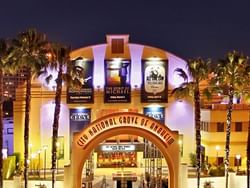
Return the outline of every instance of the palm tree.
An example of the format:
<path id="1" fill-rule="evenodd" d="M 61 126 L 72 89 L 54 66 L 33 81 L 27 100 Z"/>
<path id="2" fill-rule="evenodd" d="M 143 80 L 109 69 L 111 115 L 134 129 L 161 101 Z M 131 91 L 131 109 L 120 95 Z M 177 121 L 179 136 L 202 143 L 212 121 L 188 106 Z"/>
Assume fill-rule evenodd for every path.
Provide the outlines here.
<path id="1" fill-rule="evenodd" d="M 248 105 L 249 113 L 248 127 L 248 131 L 247 144 L 247 165 L 246 163 L 247 169 L 247 188 L 250 188 L 250 105 Z"/>
<path id="2" fill-rule="evenodd" d="M 77 69 L 75 69 L 74 64 L 70 59 L 70 48 L 59 44 L 52 44 L 50 48 L 50 59 L 49 68 L 56 70 L 58 72 L 56 80 L 55 103 L 54 117 L 53 121 L 52 142 L 52 188 L 54 188 L 55 184 L 56 160 L 57 162 L 57 145 L 58 135 L 59 123 L 61 104 L 61 96 L 62 92 L 63 82 L 68 86 L 78 89 L 82 87 L 82 84 L 80 78 L 76 75 L 78 75 Z M 48 75 L 46 79 L 47 83 L 48 82 L 54 77 L 52 75 Z M 45 72 L 47 71 L 45 68 Z"/>
<path id="3" fill-rule="evenodd" d="M 47 58 L 47 45 L 46 36 L 34 29 L 29 29 L 26 31 L 18 34 L 17 38 L 12 41 L 12 47 L 11 52 L 12 56 L 11 61 L 11 66 L 15 73 L 19 69 L 25 69 L 27 74 L 26 79 L 26 88 L 25 111 L 24 134 L 24 174 L 25 188 L 27 188 L 28 184 L 28 162 L 29 152 L 28 148 L 29 144 L 29 126 L 30 114 L 29 116 L 30 111 L 31 91 L 31 84 L 32 78 L 40 74 L 42 69 L 46 66 L 48 61 Z"/>
<path id="4" fill-rule="evenodd" d="M 247 153 L 247 161 L 246 165 L 247 169 L 247 188 L 250 188 L 250 105 L 248 101 L 249 116 L 248 119 L 249 117 L 248 122 L 248 129 L 247 144 L 247 151 L 246 149 Z M 248 91 L 249 92 L 248 95 L 250 95 L 250 92 Z M 250 73 L 250 70 L 249 71 Z"/>
<path id="5" fill-rule="evenodd" d="M 184 81 L 179 87 L 175 88 L 172 92 L 177 98 L 181 98 L 192 97 L 193 101 L 194 101 L 195 113 L 195 120 L 196 142 L 196 157 L 197 179 L 197 187 L 199 188 L 200 187 L 200 183 L 201 161 L 201 143 L 200 122 L 200 115 L 201 101 L 200 97 L 201 93 L 200 87 L 200 83 L 208 78 L 210 61 L 204 61 L 204 60 L 200 58 L 195 58 L 197 59 L 192 59 L 187 61 L 187 69 L 188 73 L 192 78 L 192 80 L 188 80 L 188 76 L 186 72 L 182 69 L 178 68 L 175 71 L 182 77 Z"/>
<path id="6" fill-rule="evenodd" d="M 70 68 L 71 64 L 69 53 L 70 53 L 70 48 L 57 44 L 53 44 L 51 48 L 51 60 L 50 67 L 53 69 L 57 70 L 58 74 L 57 75 L 56 82 L 55 103 L 54 118 L 53 122 L 52 143 L 52 188 L 54 188 L 55 180 L 56 165 L 57 155 L 57 146 L 56 146 L 58 138 L 59 121 L 60 115 L 61 103 L 62 85 L 64 80 L 68 80 L 65 78 L 68 78 L 68 74 L 63 71 L 64 67 Z M 52 79 L 52 75 L 47 76 L 47 81 L 51 80 Z"/>
<path id="7" fill-rule="evenodd" d="M 247 150 L 246 148 L 247 154 L 246 152 L 247 158 L 246 168 L 247 170 L 247 188 L 250 188 L 250 89 L 249 85 L 250 79 L 250 66 L 248 63 L 247 65 L 244 77 L 242 78 L 245 80 L 244 82 L 243 97 L 245 98 L 248 105 L 249 112 L 248 127 L 247 145 Z"/>
<path id="8" fill-rule="evenodd" d="M 227 113 L 226 122 L 226 132 L 225 155 L 225 170 L 226 184 L 226 188 L 228 188 L 228 173 L 229 163 L 230 143 L 231 127 L 232 121 L 233 99 L 233 97 L 238 95 L 242 92 L 242 88 L 244 84 L 244 75 L 247 62 L 247 58 L 242 54 L 238 52 L 234 51 L 228 53 L 225 59 L 219 61 L 216 68 L 214 72 L 214 76 L 211 81 L 211 83 L 214 88 L 214 89 L 228 97 Z"/>
<path id="9" fill-rule="evenodd" d="M 4 70 L 4 66 L 6 62 L 7 54 L 7 45 L 5 40 L 1 39 L 0 40 L 0 188 L 4 187 L 3 186 L 3 162 L 2 158 L 3 158 L 2 154 L 3 142 L 3 80 Z"/>

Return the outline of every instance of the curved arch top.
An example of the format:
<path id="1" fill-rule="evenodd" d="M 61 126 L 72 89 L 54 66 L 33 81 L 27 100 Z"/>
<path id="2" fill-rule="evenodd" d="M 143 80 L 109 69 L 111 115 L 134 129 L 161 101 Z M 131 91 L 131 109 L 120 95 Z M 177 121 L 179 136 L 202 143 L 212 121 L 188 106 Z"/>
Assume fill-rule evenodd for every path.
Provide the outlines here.
<path id="1" fill-rule="evenodd" d="M 156 120 L 154 119 L 138 113 L 128 112 L 124 112 L 120 113 L 116 113 L 109 115 L 103 117 L 95 121 L 90 124 L 74 137 L 74 144 L 79 147 L 85 149 L 90 142 L 91 142 L 94 137 L 103 132 L 108 131 L 112 131 L 112 129 L 119 127 L 124 127 L 122 128 L 129 127 L 141 129 L 142 129 L 151 133 L 156 136 L 168 147 L 175 142 L 175 136 L 176 132 L 172 131 L 166 126 L 161 124 Z"/>
<path id="2" fill-rule="evenodd" d="M 94 87 L 98 87 L 97 86 L 102 88 L 104 85 L 104 77 L 105 79 L 104 70 L 104 63 L 105 59 L 111 59 L 119 57 L 119 58 L 131 60 L 131 83 L 132 89 L 135 85 L 140 86 L 142 81 L 141 78 L 141 60 L 147 60 L 153 57 L 156 57 L 162 60 L 168 60 L 168 82 L 171 89 L 179 85 L 184 80 L 181 80 L 176 72 L 174 71 L 177 67 L 186 70 L 186 62 L 184 59 L 177 56 L 163 49 L 162 49 L 148 45 L 138 44 L 134 43 L 130 43 L 129 39 L 129 35 L 107 35 L 107 43 L 93 45 L 73 50 L 70 55 L 72 60 L 78 57 L 83 57 L 88 59 L 94 62 L 94 75 L 99 78 L 93 80 Z M 111 39 L 116 39 L 123 38 L 124 42 L 123 49 L 124 49 L 123 53 L 112 53 L 112 44 Z"/>
<path id="3" fill-rule="evenodd" d="M 170 175 L 169 174 L 170 182 L 170 188 L 178 188 L 179 157 L 178 132 L 170 130 L 167 126 L 160 123 L 156 120 L 152 118 L 146 116 L 142 114 L 129 112 L 124 112 L 122 113 L 116 113 L 109 115 L 103 117 L 93 122 L 83 129 L 78 133 L 74 134 L 73 138 L 72 151 L 72 161 L 71 168 L 73 175 L 73 182 L 74 188 L 80 188 L 81 182 L 81 175 L 83 166 L 85 161 L 92 150 L 100 143 L 106 139 L 110 137 L 115 136 L 122 134 L 130 134 L 140 136 L 145 138 L 149 140 L 157 146 L 162 153 L 166 160 L 168 164 Z"/>

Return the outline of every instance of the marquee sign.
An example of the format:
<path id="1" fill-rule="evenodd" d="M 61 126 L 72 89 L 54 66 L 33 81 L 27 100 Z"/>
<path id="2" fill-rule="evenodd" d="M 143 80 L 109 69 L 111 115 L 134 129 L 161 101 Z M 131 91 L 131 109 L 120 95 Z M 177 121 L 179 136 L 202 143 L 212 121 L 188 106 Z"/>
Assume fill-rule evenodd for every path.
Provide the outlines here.
<path id="1" fill-rule="evenodd" d="M 118 113 L 107 116 L 99 120 L 95 121 L 89 125 L 78 135 L 76 140 L 75 141 L 77 146 L 79 147 L 86 148 L 87 145 L 97 136 L 105 131 L 112 131 L 112 129 L 120 127 L 133 127 L 145 130 L 145 131 L 150 132 L 152 133 L 158 137 L 165 143 L 166 147 L 167 147 L 174 143 L 175 139 L 172 132 L 167 127 L 163 125 L 159 122 L 152 118 L 143 116 L 143 115 L 135 113 Z"/>
<path id="2" fill-rule="evenodd" d="M 134 151 L 135 149 L 135 145 L 103 145 L 102 147 L 101 145 L 101 150 L 104 151 Z"/>

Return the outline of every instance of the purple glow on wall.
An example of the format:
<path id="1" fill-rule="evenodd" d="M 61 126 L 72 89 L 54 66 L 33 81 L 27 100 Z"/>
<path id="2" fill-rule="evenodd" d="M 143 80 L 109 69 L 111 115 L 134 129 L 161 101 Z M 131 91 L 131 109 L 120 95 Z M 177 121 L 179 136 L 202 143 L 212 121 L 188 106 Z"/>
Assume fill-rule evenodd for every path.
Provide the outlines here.
<path id="1" fill-rule="evenodd" d="M 55 105 L 53 101 L 49 101 L 41 106 L 40 113 L 40 141 L 41 147 L 45 146 L 49 146 L 48 147 L 47 151 L 51 151 L 52 131 L 52 129 L 54 114 Z M 69 110 L 66 104 L 61 104 L 61 110 L 60 114 L 59 125 L 58 136 L 62 136 L 64 139 L 64 161 L 70 160 L 69 159 L 69 132 Z M 47 165 L 49 165 L 49 159 Z"/>
<path id="2" fill-rule="evenodd" d="M 183 151 L 184 151 L 188 154 L 189 154 L 190 148 L 195 148 L 195 142 L 193 142 L 194 137 L 195 133 L 194 124 L 194 111 L 192 103 L 190 103 L 184 100 L 180 101 L 176 101 L 169 103 L 168 107 L 166 110 L 166 116 L 165 114 L 166 120 L 166 125 L 172 130 L 178 130 L 179 134 L 184 134 L 183 137 Z"/>
<path id="3" fill-rule="evenodd" d="M 58 71 L 55 69 L 53 69 L 49 67 L 48 69 L 47 67 L 47 73 L 45 74 L 40 75 L 38 78 L 39 82 L 48 89 L 51 90 L 55 90 L 56 88 L 56 81 L 55 81 L 58 75 Z M 52 75 L 52 78 L 49 83 L 45 82 L 47 81 L 45 80 L 48 75 Z M 63 68 L 63 73 L 65 73 L 67 69 L 65 65 Z M 64 83 L 63 84 L 64 86 Z"/>
<path id="4" fill-rule="evenodd" d="M 41 107 L 40 114 L 41 120 L 40 118 L 41 143 L 43 145 L 51 145 L 50 141 L 52 136 L 52 129 L 54 114 L 55 105 L 53 101 L 49 101 L 48 103 L 44 104 Z M 61 136 L 68 137 L 69 125 L 69 110 L 66 104 L 61 104 L 61 109 L 59 123 L 59 135 Z"/>
<path id="5" fill-rule="evenodd" d="M 167 125 L 173 130 L 179 130 L 185 132 L 192 132 L 194 131 L 194 127 L 192 126 L 194 122 L 194 115 L 193 108 L 192 104 L 184 100 L 180 101 L 175 101 L 169 104 L 169 107 L 167 108 L 166 121 Z"/>
<path id="6" fill-rule="evenodd" d="M 104 67 L 104 62 L 106 49 L 106 45 L 98 45 L 93 47 L 94 61 L 94 70 L 93 75 L 94 73 L 94 78 L 93 82 L 94 88 L 100 87 L 98 88 L 103 88 L 105 82 Z"/>
<path id="7" fill-rule="evenodd" d="M 169 63 L 169 67 L 168 78 L 169 86 L 172 88 L 178 87 L 183 81 L 183 80 L 177 73 L 176 71 L 175 73 L 176 68 L 182 68 L 185 72 L 187 71 L 186 66 L 186 61 L 171 54 L 167 54 L 168 56 Z"/>
<path id="8" fill-rule="evenodd" d="M 142 45 L 130 44 L 129 46 L 131 58 L 131 87 L 134 88 L 135 88 L 135 85 L 137 85 L 137 87 L 140 87 L 142 82 L 141 69 L 141 61 L 143 49 L 143 47 Z"/>
<path id="9" fill-rule="evenodd" d="M 94 78 L 93 82 L 94 88 L 103 88 L 105 83 L 104 64 L 106 49 L 107 45 L 106 44 L 102 44 L 100 45 L 96 45 L 91 48 L 93 48 L 94 64 Z M 135 86 L 140 87 L 142 82 L 141 61 L 144 46 L 143 45 L 135 44 L 129 44 L 129 47 L 131 59 L 131 87 L 135 89 Z M 175 71 L 176 68 L 181 68 L 186 71 L 186 62 L 182 59 L 168 52 L 166 52 L 168 60 L 168 80 L 170 88 L 174 88 L 180 85 L 183 81 L 183 80 Z M 38 79 L 46 86 L 46 87 L 52 90 L 55 88 L 56 84 L 54 80 L 53 80 L 48 84 L 45 83 L 45 76 L 43 76 Z M 53 70 L 48 70 L 48 73 L 53 75 L 53 79 L 57 77 L 57 71 Z"/>
<path id="10" fill-rule="evenodd" d="M 55 78 L 57 78 L 58 72 L 56 70 L 48 68 L 47 73 L 48 74 L 39 76 L 38 80 L 42 83 L 42 85 L 49 89 L 50 90 L 55 90 L 56 86 Z M 52 78 L 50 82 L 48 83 L 46 83 L 46 80 L 45 80 L 48 75 L 52 75 Z"/>

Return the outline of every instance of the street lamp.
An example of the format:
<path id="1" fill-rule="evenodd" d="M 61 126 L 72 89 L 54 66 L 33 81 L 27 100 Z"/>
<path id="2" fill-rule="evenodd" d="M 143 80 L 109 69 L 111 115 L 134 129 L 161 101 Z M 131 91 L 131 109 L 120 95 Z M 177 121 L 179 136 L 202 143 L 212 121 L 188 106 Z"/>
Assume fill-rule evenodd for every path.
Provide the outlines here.
<path id="1" fill-rule="evenodd" d="M 27 163 L 29 170 L 30 168 L 30 161 L 31 163 L 30 159 L 27 159 Z"/>
<path id="2" fill-rule="evenodd" d="M 178 142 L 180 148 L 179 152 L 180 150 L 181 158 L 183 155 L 183 142 L 181 138 Z"/>
<path id="3" fill-rule="evenodd" d="M 57 175 L 59 171 L 59 155 L 60 153 L 59 152 L 60 142 L 56 142 L 57 152 Z"/>
<path id="4" fill-rule="evenodd" d="M 46 179 L 46 151 L 48 148 L 48 147 L 46 144 L 44 147 L 43 145 L 44 155 L 44 179 Z"/>
<path id="5" fill-rule="evenodd" d="M 239 168 L 241 156 L 242 155 L 238 154 L 236 155 L 237 163 L 237 173 L 239 170 Z"/>
<path id="6" fill-rule="evenodd" d="M 219 153 L 220 148 L 219 144 L 218 146 L 217 144 L 215 148 L 216 150 L 216 165 L 219 166 L 218 151 Z"/>
<path id="7" fill-rule="evenodd" d="M 30 163 L 31 169 L 31 173 L 32 175 L 34 170 L 35 172 L 34 165 L 34 160 L 36 157 L 36 153 L 31 153 L 31 158 Z"/>
<path id="8" fill-rule="evenodd" d="M 38 174 L 40 180 L 40 156 L 41 150 L 40 149 L 37 151 L 38 155 Z"/>
<path id="9" fill-rule="evenodd" d="M 31 143 L 29 143 L 29 147 L 30 159 L 32 154 L 32 150 L 33 144 Z"/>

